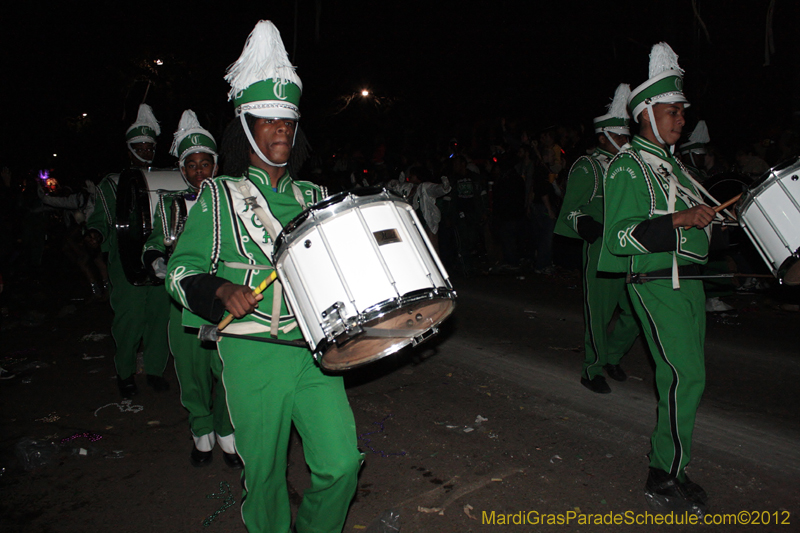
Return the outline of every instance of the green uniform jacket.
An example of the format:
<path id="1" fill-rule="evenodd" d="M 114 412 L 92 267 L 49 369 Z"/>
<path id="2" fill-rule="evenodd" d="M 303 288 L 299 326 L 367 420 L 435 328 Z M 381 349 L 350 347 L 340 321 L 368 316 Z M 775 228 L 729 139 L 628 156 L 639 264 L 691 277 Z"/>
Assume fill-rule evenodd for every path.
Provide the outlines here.
<path id="1" fill-rule="evenodd" d="M 184 325 L 192 327 L 218 322 L 224 314 L 222 302 L 215 297 L 216 289 L 226 281 L 255 288 L 272 273 L 271 255 L 274 240 L 277 236 L 269 235 L 253 212 L 244 202 L 244 197 L 237 187 L 238 183 L 247 182 L 250 192 L 265 211 L 271 212 L 283 227 L 307 207 L 323 199 L 325 195 L 323 189 L 309 182 L 293 180 L 287 173 L 279 180 L 277 191 L 273 191 L 268 173 L 251 166 L 248 178 L 224 176 L 204 181 L 198 200 L 187 220 L 186 227 L 168 264 L 167 290 L 188 312 L 184 311 Z M 262 305 L 251 314 L 232 323 L 255 322 L 268 327 L 271 321 L 273 285 L 264 291 Z M 294 319 L 283 300 L 281 310 L 280 327 L 290 326 Z M 300 331 L 296 328 L 279 336 L 285 338 L 300 338 Z M 303 202 L 302 206 L 298 200 L 299 195 Z"/>
<path id="2" fill-rule="evenodd" d="M 698 192 L 689 180 L 686 168 L 669 153 L 657 145 L 639 136 L 635 136 L 629 148 L 619 153 L 611 162 L 605 177 L 605 211 L 604 244 L 599 261 L 599 270 L 615 272 L 633 272 L 642 273 L 671 268 L 675 256 L 678 265 L 707 263 L 711 226 L 701 229 L 673 228 L 671 213 L 689 208 L 700 202 L 690 197 L 687 191 L 700 198 Z M 670 180 L 677 182 L 674 207 L 670 210 L 669 201 Z"/>
<path id="3" fill-rule="evenodd" d="M 554 232 L 565 237 L 578 238 L 592 243 L 602 236 L 603 216 L 603 177 L 613 155 L 608 152 L 598 148 L 589 156 L 580 157 L 573 165 L 570 171 L 566 188 L 566 192 L 561 210 Z"/>

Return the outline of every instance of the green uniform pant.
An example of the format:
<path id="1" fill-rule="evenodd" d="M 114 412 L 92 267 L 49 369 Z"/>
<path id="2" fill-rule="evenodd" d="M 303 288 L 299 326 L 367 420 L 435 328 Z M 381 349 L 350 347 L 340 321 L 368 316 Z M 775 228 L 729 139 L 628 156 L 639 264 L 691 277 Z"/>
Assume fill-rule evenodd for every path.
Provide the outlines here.
<path id="1" fill-rule="evenodd" d="M 245 494 L 241 510 L 244 522 L 249 532 L 288 533 L 292 521 L 286 481 L 287 455 L 292 422 L 302 439 L 305 460 L 311 472 L 311 486 L 306 490 L 295 521 L 298 533 L 341 532 L 350 503 L 355 493 L 362 457 L 357 448 L 355 421 L 345 392 L 342 377 L 324 375 L 307 349 L 277 345 L 232 338 L 223 338 L 217 345 L 223 361 L 223 377 L 231 419 L 235 430 L 237 450 L 244 463 Z"/>
<path id="2" fill-rule="evenodd" d="M 625 278 L 618 276 L 611 277 L 608 273 L 600 272 L 599 278 L 597 268 L 602 241 L 598 240 L 591 244 L 585 241 L 583 252 L 583 279 L 585 334 L 585 358 L 581 375 L 590 380 L 602 373 L 605 364 L 616 365 L 632 346 L 639 333 L 639 325 L 632 309 L 626 286 Z M 621 309 L 613 331 L 609 332 L 608 328 L 618 305 Z"/>
<path id="3" fill-rule="evenodd" d="M 126 280 L 116 249 L 109 253 L 109 276 L 112 286 L 110 301 L 114 314 L 111 331 L 116 344 L 115 362 L 117 373 L 123 380 L 136 373 L 136 356 L 140 341 L 143 341 L 143 354 L 145 371 L 147 375 L 162 376 L 169 357 L 169 350 L 167 336 L 167 325 L 169 317 L 170 298 L 163 286 L 134 286 Z"/>
<path id="4" fill-rule="evenodd" d="M 656 365 L 656 382 L 658 393 L 657 425 L 651 439 L 650 466 L 661 469 L 684 481 L 684 469 L 691 459 L 691 443 L 696 413 L 705 385 L 704 345 L 705 335 L 705 297 L 701 280 L 682 280 L 680 290 L 673 290 L 670 280 L 628 285 L 633 307 L 641 320 L 646 338 Z"/>
<path id="5" fill-rule="evenodd" d="M 224 387 L 221 380 L 222 364 L 216 348 L 212 343 L 208 349 L 198 338 L 196 330 L 190 330 L 181 325 L 182 311 L 181 307 L 172 302 L 170 306 L 169 331 L 169 346 L 174 358 L 175 368 L 181 392 L 181 402 L 188 411 L 190 428 L 195 437 L 200 437 L 213 432 L 220 436 L 224 437 L 233 433 L 227 406 Z"/>

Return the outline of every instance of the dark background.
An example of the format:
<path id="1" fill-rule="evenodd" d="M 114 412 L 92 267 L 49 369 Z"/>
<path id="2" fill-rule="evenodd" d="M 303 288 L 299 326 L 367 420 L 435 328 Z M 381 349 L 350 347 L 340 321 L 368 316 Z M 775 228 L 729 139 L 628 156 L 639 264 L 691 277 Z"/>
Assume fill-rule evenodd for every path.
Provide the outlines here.
<path id="1" fill-rule="evenodd" d="M 233 116 L 223 72 L 238 56 L 250 31 L 259 19 L 274 20 L 304 85 L 301 125 L 317 152 L 346 146 L 369 148 L 379 134 L 394 148 L 472 137 L 482 146 L 503 116 L 530 133 L 554 124 L 589 124 L 592 117 L 602 114 L 620 81 L 636 86 L 646 79 L 650 46 L 664 39 L 675 49 L 686 72 L 685 91 L 691 102 L 686 133 L 700 118 L 707 121 L 713 143 L 722 150 L 776 135 L 797 123 L 800 106 L 799 44 L 800 2 L 784 0 L 752 0 L 747 2 L 691 1 L 542 2 L 511 0 L 484 2 L 382 2 L 319 0 L 256 2 L 199 2 L 27 3 L 2 8 L 2 108 L 0 112 L 0 163 L 18 173 L 51 167 L 62 180 L 96 178 L 125 164 L 124 135 L 145 95 L 162 126 L 155 165 L 171 166 L 174 160 L 167 153 L 182 110 L 192 107 L 219 142 L 224 126 Z M 765 66 L 769 5 L 773 6 L 772 32 L 775 50 Z M 363 87 L 373 91 L 369 98 L 354 97 Z"/>

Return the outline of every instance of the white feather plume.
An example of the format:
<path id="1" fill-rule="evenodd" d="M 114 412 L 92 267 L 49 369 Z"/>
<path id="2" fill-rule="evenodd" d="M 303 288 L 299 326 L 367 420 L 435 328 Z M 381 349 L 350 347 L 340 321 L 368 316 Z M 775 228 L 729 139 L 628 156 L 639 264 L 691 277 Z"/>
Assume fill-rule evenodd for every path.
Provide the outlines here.
<path id="1" fill-rule="evenodd" d="M 697 124 L 695 128 L 689 138 L 689 143 L 693 144 L 695 143 L 706 144 L 710 142 L 709 132 L 705 121 L 701 120 Z"/>
<path id="2" fill-rule="evenodd" d="M 678 64 L 678 56 L 666 42 L 661 42 L 654 45 L 651 50 L 649 68 L 649 79 L 667 70 L 675 70 L 683 74 L 684 72 Z"/>
<path id="3" fill-rule="evenodd" d="M 179 122 L 178 130 L 174 134 L 173 142 L 170 150 L 170 154 L 177 157 L 180 155 L 177 152 L 179 144 L 187 134 L 191 133 L 190 129 L 197 131 L 202 129 L 195 113 L 191 109 L 187 109 L 183 113 Z"/>
<path id="4" fill-rule="evenodd" d="M 161 132 L 159 124 L 155 117 L 151 107 L 146 104 L 140 104 L 136 121 L 128 130 L 142 126 L 146 126 L 154 130 L 156 135 L 160 135 Z"/>
<path id="5" fill-rule="evenodd" d="M 302 89 L 302 83 L 295 72 L 295 68 L 290 62 L 279 31 L 271 21 L 261 20 L 255 27 L 248 37 L 241 55 L 228 69 L 225 78 L 231 85 L 231 89 L 228 94 L 230 100 L 234 99 L 236 95 L 254 83 L 270 78 L 278 80 L 282 83 L 293 82 Z"/>
<path id="6" fill-rule="evenodd" d="M 629 84 L 622 83 L 617 88 L 611 102 L 608 106 L 608 114 L 614 117 L 626 119 L 631 117 L 630 116 L 627 103 L 631 93 Z"/>

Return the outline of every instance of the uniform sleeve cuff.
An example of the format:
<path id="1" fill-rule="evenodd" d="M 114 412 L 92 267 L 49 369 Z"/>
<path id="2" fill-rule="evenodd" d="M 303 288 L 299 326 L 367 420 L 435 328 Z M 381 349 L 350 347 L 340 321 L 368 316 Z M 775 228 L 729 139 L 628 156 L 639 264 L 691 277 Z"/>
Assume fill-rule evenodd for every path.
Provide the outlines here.
<path id="1" fill-rule="evenodd" d="M 601 237 L 603 232 L 603 225 L 587 215 L 588 216 L 581 216 L 577 222 L 577 232 L 581 238 L 585 240 L 591 244 Z"/>
<path id="2" fill-rule="evenodd" d="M 180 281 L 183 290 L 186 296 L 186 300 L 191 311 L 197 315 L 211 322 L 215 323 L 222 319 L 225 311 L 223 304 L 216 296 L 217 289 L 228 281 L 213 275 L 207 274 L 200 274 L 187 277 Z"/>
<path id="3" fill-rule="evenodd" d="M 631 233 L 632 237 L 649 252 L 653 253 L 660 252 L 668 252 L 677 250 L 677 231 L 672 224 L 672 214 L 668 214 L 640 222 Z"/>

